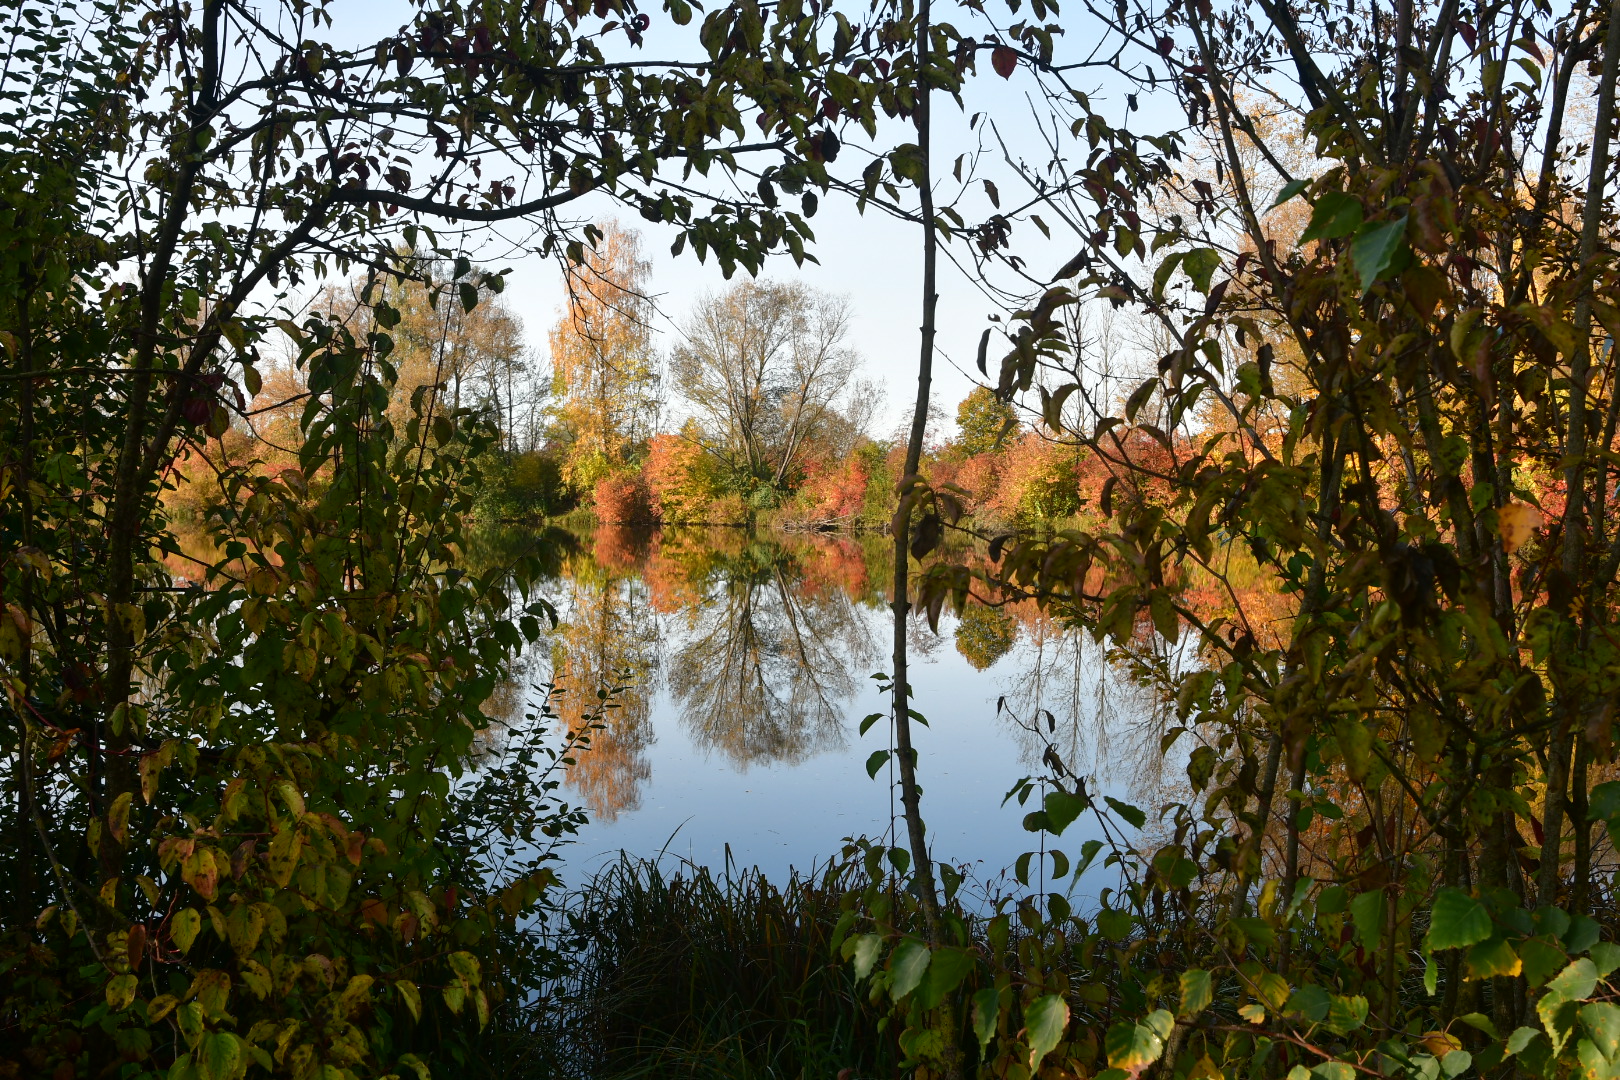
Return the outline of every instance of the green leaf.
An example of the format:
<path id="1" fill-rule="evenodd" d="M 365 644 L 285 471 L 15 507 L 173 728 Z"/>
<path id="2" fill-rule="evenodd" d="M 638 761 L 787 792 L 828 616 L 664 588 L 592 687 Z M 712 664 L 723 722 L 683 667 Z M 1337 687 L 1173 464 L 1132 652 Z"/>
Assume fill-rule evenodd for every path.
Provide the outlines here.
<path id="1" fill-rule="evenodd" d="M 1608 942 L 1601 942 L 1591 946 L 1589 950 L 1590 957 L 1600 978 L 1606 978 L 1620 966 L 1620 945 Z"/>
<path id="2" fill-rule="evenodd" d="M 1546 995 L 1555 995 L 1567 1001 L 1584 1001 L 1592 996 L 1598 977 L 1596 968 L 1590 959 L 1582 958 L 1568 964 L 1559 975 L 1547 984 Z"/>
<path id="3" fill-rule="evenodd" d="M 479 961 L 470 953 L 463 951 L 452 952 L 448 957 L 448 961 L 455 974 L 469 986 L 477 986 L 480 981 L 480 968 Z"/>
<path id="4" fill-rule="evenodd" d="M 885 749 L 874 751 L 869 757 L 865 766 L 870 778 L 874 778 L 887 762 L 889 757 L 889 750 Z"/>
<path id="5" fill-rule="evenodd" d="M 985 1056 L 989 1044 L 996 1034 L 998 1027 L 1000 1004 L 1000 992 L 992 986 L 975 992 L 973 999 L 973 1029 L 980 1046 L 981 1059 Z"/>
<path id="6" fill-rule="evenodd" d="M 1363 996 L 1349 996 L 1333 995 L 1325 1024 L 1334 1033 L 1343 1035 L 1362 1027 L 1369 1012 L 1369 1001 Z"/>
<path id="7" fill-rule="evenodd" d="M 417 1080 L 431 1080 L 431 1074 L 429 1068 L 420 1058 L 413 1054 L 404 1054 L 398 1060 L 399 1064 L 410 1068 L 416 1074 Z"/>
<path id="8" fill-rule="evenodd" d="M 1211 278 L 1220 265 L 1220 256 L 1213 248 L 1198 248 L 1186 252 L 1182 257 L 1181 264 L 1183 270 L 1193 282 L 1199 292 L 1207 294 L 1210 288 Z"/>
<path id="9" fill-rule="evenodd" d="M 1043 801 L 1049 831 L 1057 836 L 1082 813 L 1089 807 L 1089 801 L 1083 796 L 1060 790 L 1054 790 L 1046 795 Z"/>
<path id="10" fill-rule="evenodd" d="M 1131 1023 L 1123 1022 L 1112 1025 L 1105 1038 L 1105 1048 L 1110 1066 L 1132 1072 L 1137 1072 L 1156 1061 L 1163 1052 L 1164 1046 L 1163 1024 L 1158 1022 Z M 1158 1013 L 1150 1015 L 1149 1020 L 1154 1020 Z M 1173 1017 L 1169 1025 L 1173 1028 Z"/>
<path id="11" fill-rule="evenodd" d="M 477 305 L 479 300 L 477 288 L 471 282 L 461 282 L 458 287 L 460 301 L 464 311 L 469 313 L 473 311 Z"/>
<path id="12" fill-rule="evenodd" d="M 1383 932 L 1385 898 L 1383 890 L 1373 890 L 1357 894 L 1351 899 L 1349 907 L 1358 943 L 1369 952 L 1376 950 Z"/>
<path id="13" fill-rule="evenodd" d="M 1523 1025 L 1510 1034 L 1506 1044 L 1506 1052 L 1509 1057 L 1521 1052 L 1530 1042 L 1541 1034 L 1539 1030 Z"/>
<path id="14" fill-rule="evenodd" d="M 1314 206 L 1309 224 L 1298 240 L 1301 245 L 1316 240 L 1334 239 L 1349 235 L 1357 230 L 1363 222 L 1363 210 L 1359 201 L 1351 196 L 1339 191 L 1330 191 L 1319 196 Z"/>
<path id="15" fill-rule="evenodd" d="M 1173 252 L 1164 259 L 1155 270 L 1152 288 L 1152 295 L 1155 300 L 1162 300 L 1169 280 L 1176 268 L 1182 262 L 1185 252 Z"/>
<path id="16" fill-rule="evenodd" d="M 1324 988 L 1314 985 L 1305 985 L 1294 991 L 1287 1002 L 1285 1011 L 1289 1014 L 1302 1016 L 1310 1023 L 1318 1023 L 1327 1018 L 1332 1004 L 1332 996 Z"/>
<path id="17" fill-rule="evenodd" d="M 1457 1017 L 1460 1021 L 1487 1035 L 1490 1039 L 1495 1040 L 1500 1038 L 1496 1027 L 1491 1019 L 1483 1013 L 1473 1012 Z"/>
<path id="18" fill-rule="evenodd" d="M 1297 196 L 1307 188 L 1311 182 L 1309 178 L 1297 178 L 1284 186 L 1268 209 L 1273 209 L 1284 204 Z"/>
<path id="19" fill-rule="evenodd" d="M 965 949 L 947 946 L 934 950 L 918 997 L 925 1009 L 935 1008 L 949 994 L 957 988 L 974 966 L 972 954 Z"/>
<path id="20" fill-rule="evenodd" d="M 1129 912 L 1117 909 L 1103 908 L 1097 912 L 1095 919 L 1099 933 L 1106 938 L 1117 940 L 1128 936 L 1135 923 L 1135 917 Z"/>
<path id="21" fill-rule="evenodd" d="M 1538 938 L 1530 938 L 1519 943 L 1517 951 L 1522 961 L 1522 972 L 1530 988 L 1538 987 L 1557 970 L 1564 966 L 1568 958 L 1563 949 Z"/>
<path id="22" fill-rule="evenodd" d="M 1481 902 L 1459 889 L 1447 887 L 1440 890 L 1436 897 L 1431 914 L 1431 921 L 1426 940 L 1431 949 L 1445 949 L 1466 947 L 1488 939 L 1492 935 L 1493 925 L 1489 912 Z"/>
<path id="23" fill-rule="evenodd" d="M 1522 968 L 1521 960 L 1505 938 L 1498 937 L 1472 946 L 1468 951 L 1465 960 L 1469 979 L 1477 979 L 1518 975 Z"/>
<path id="24" fill-rule="evenodd" d="M 891 997 L 897 1001 L 909 995 L 921 982 L 931 960 L 931 952 L 925 944 L 914 939 L 907 939 L 898 946 L 891 960 L 890 969 L 892 980 L 890 987 Z"/>
<path id="25" fill-rule="evenodd" d="M 1123 803 L 1110 796 L 1104 796 L 1105 802 L 1121 817 L 1135 828 L 1140 829 L 1144 827 L 1146 822 L 1146 814 L 1137 807 Z"/>
<path id="26" fill-rule="evenodd" d="M 1179 980 L 1181 1000 L 1180 1005 L 1180 1016 L 1189 1019 L 1195 1017 L 1213 1002 L 1213 979 L 1208 971 L 1200 969 L 1189 969 L 1181 973 Z"/>
<path id="27" fill-rule="evenodd" d="M 170 923 L 170 937 L 182 954 L 188 953 L 201 928 L 201 915 L 195 909 L 187 908 L 176 913 Z"/>
<path id="28" fill-rule="evenodd" d="M 1472 1056 L 1467 1050 L 1457 1049 L 1445 1054 L 1440 1063 L 1442 1074 L 1449 1079 L 1458 1076 L 1467 1070 L 1472 1064 Z"/>
<path id="29" fill-rule="evenodd" d="M 411 980 L 399 979 L 394 985 L 412 1016 L 414 1020 L 421 1021 L 421 997 L 418 989 Z"/>
<path id="30" fill-rule="evenodd" d="M 1029 1067 L 1032 1073 L 1038 1070 L 1040 1063 L 1061 1041 L 1066 1030 L 1069 1018 L 1069 1008 L 1063 995 L 1049 994 L 1038 999 L 1025 1009 L 1025 1025 L 1030 1048 L 1030 1060 Z"/>
<path id="31" fill-rule="evenodd" d="M 235 1073 L 241 1058 L 241 1043 L 236 1035 L 226 1032 L 214 1032 L 205 1037 L 198 1062 L 203 1080 L 229 1080 Z"/>
<path id="32" fill-rule="evenodd" d="M 1355 1080 L 1355 1070 L 1350 1064 L 1339 1061 L 1328 1061 L 1317 1065 L 1312 1070 L 1312 1075 L 1322 1080 Z"/>
<path id="33" fill-rule="evenodd" d="M 1570 920 L 1570 924 L 1565 932 L 1561 935 L 1564 947 L 1574 954 L 1587 951 L 1598 942 L 1601 936 L 1601 928 L 1593 918 L 1583 914 L 1576 914 Z"/>
<path id="34" fill-rule="evenodd" d="M 1357 236 L 1351 246 L 1351 257 L 1359 276 L 1362 292 L 1366 292 L 1371 286 L 1390 266 L 1403 241 L 1407 218 L 1403 216 L 1386 223 L 1366 228 Z"/>
<path id="35" fill-rule="evenodd" d="M 1594 1044 L 1606 1060 L 1612 1063 L 1620 1063 L 1620 1007 L 1604 1002 L 1592 1002 L 1579 1009 L 1579 1019 Z"/>
<path id="36" fill-rule="evenodd" d="M 882 945 L 882 937 L 877 934 L 864 934 L 851 939 L 846 948 L 852 960 L 856 978 L 861 981 L 869 976 L 880 954 Z"/>

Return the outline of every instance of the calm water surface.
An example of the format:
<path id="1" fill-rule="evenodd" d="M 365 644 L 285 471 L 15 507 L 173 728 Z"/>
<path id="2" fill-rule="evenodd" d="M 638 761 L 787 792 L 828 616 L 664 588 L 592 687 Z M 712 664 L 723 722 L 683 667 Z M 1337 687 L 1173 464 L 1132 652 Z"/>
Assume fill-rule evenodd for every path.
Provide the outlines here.
<path id="1" fill-rule="evenodd" d="M 639 531 L 607 526 L 577 540 L 548 591 L 562 622 L 526 659 L 524 678 L 570 687 L 557 704 L 560 715 L 576 723 L 601 684 L 624 686 L 591 747 L 568 772 L 568 786 L 594 819 L 565 857 L 572 879 L 620 855 L 685 859 L 717 868 L 756 865 L 774 877 L 836 854 L 846 836 L 890 836 L 898 808 L 888 767 L 868 777 L 867 758 L 890 744 L 887 702 L 871 675 L 888 669 L 892 629 L 885 586 L 892 573 L 886 538 L 753 534 L 735 530 Z M 929 723 L 916 731 L 923 806 L 936 857 L 973 865 L 981 878 L 991 878 L 1034 844 L 1020 824 L 1026 809 L 1001 800 L 1017 779 L 1039 772 L 1048 745 L 1096 791 L 1135 800 L 1152 814 L 1181 769 L 1157 751 L 1164 721 L 1144 691 L 1110 662 L 1103 647 L 1031 607 L 973 608 L 932 631 L 920 619 L 909 629 L 916 706 Z M 1070 851 L 1096 831 L 1084 817 L 1063 838 Z M 884 714 L 863 737 L 860 721 L 872 712 Z"/>

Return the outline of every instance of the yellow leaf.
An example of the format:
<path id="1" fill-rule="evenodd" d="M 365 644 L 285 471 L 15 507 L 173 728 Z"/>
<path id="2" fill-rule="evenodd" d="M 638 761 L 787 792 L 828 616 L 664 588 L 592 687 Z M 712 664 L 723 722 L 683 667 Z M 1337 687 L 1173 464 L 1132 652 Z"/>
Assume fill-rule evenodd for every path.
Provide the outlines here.
<path id="1" fill-rule="evenodd" d="M 128 846 L 128 821 L 133 793 L 126 791 L 117 796 L 108 811 L 108 824 L 110 833 L 120 846 Z"/>
<path id="2" fill-rule="evenodd" d="M 421 1000 L 419 990 L 412 981 L 401 979 L 396 981 L 395 987 L 414 1019 L 419 1021 L 421 1017 Z"/>
<path id="3" fill-rule="evenodd" d="M 1497 513 L 1498 529 L 1505 552 L 1509 554 L 1514 552 L 1530 539 L 1543 523 L 1543 513 L 1536 507 L 1527 503 L 1514 502 L 1502 507 Z"/>
<path id="4" fill-rule="evenodd" d="M 132 972 L 113 976 L 106 986 L 106 1002 L 113 1011 L 120 1011 L 128 1007 L 134 999 L 137 988 L 137 978 Z"/>

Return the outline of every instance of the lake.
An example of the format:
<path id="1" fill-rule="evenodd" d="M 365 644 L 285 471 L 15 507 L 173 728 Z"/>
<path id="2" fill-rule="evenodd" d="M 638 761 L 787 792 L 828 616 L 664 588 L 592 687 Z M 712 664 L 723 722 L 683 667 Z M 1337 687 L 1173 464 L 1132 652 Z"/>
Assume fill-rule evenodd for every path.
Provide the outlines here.
<path id="1" fill-rule="evenodd" d="M 872 675 L 888 670 L 892 626 L 887 591 L 892 569 L 889 538 L 713 529 L 643 530 L 608 526 L 569 539 L 543 594 L 557 606 L 560 624 L 525 656 L 522 677 L 531 684 L 554 680 L 566 689 L 556 706 L 563 719 L 578 724 L 601 685 L 622 687 L 591 746 L 568 771 L 567 786 L 593 819 L 565 856 L 564 876 L 576 882 L 622 852 L 716 867 L 756 865 L 773 878 L 824 861 L 850 836 L 892 837 L 899 809 L 889 766 L 869 777 L 867 760 L 890 745 L 888 702 Z M 1152 814 L 1181 776 L 1179 762 L 1158 752 L 1164 713 L 1091 637 L 1026 604 L 1000 608 L 972 606 L 960 617 L 943 617 L 937 634 L 918 616 L 909 629 L 915 707 L 928 721 L 915 729 L 923 807 L 935 858 L 968 865 L 982 881 L 992 879 L 1038 841 L 1020 824 L 1027 809 L 1002 800 L 1018 779 L 1039 773 L 1049 747 L 1097 793 L 1138 802 Z M 1062 838 L 1070 851 L 1100 831 L 1086 816 Z M 862 736 L 862 719 L 882 714 Z"/>

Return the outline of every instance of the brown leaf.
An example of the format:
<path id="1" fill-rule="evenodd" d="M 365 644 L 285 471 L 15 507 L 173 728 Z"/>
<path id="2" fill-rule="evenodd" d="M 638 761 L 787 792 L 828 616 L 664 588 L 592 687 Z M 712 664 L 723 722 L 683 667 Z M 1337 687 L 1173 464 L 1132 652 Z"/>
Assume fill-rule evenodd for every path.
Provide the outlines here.
<path id="1" fill-rule="evenodd" d="M 1017 66 L 1018 57 L 1016 52 L 1011 48 L 1001 44 L 992 51 L 992 66 L 998 75 L 1006 79 L 1011 77 Z"/>
<path id="2" fill-rule="evenodd" d="M 137 974 L 140 970 L 146 950 L 148 935 L 146 926 L 142 923 L 136 923 L 129 929 L 127 941 L 127 956 L 131 970 Z"/>

